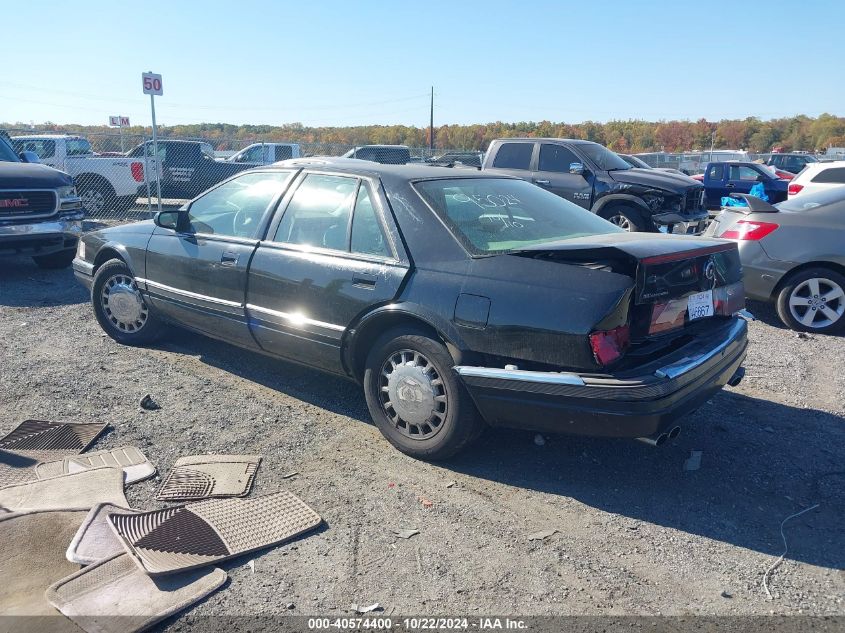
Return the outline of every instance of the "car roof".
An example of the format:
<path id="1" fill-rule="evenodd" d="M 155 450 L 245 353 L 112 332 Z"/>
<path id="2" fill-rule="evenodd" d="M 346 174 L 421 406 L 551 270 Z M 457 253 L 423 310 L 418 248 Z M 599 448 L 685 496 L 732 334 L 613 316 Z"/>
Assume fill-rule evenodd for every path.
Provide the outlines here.
<path id="1" fill-rule="evenodd" d="M 10 136 L 14 140 L 22 140 L 59 139 L 82 138 L 80 135 L 66 134 L 42 134 L 40 135 L 32 135 Z"/>
<path id="2" fill-rule="evenodd" d="M 494 174 L 484 173 L 477 170 L 464 170 L 421 163 L 411 163 L 403 165 L 385 164 L 360 159 L 333 157 L 311 157 L 307 158 L 286 159 L 260 169 L 275 168 L 299 168 L 345 172 L 356 175 L 376 177 L 385 177 L 407 181 L 446 178 L 509 178 L 500 174 Z"/>
<path id="3" fill-rule="evenodd" d="M 599 144 L 592 141 L 581 139 L 560 138 L 550 137 L 510 137 L 506 138 L 501 138 L 495 139 L 495 141 L 502 142 L 509 142 L 513 141 L 524 142 L 552 142 L 556 141 L 561 142 L 565 142 L 575 144 Z"/>

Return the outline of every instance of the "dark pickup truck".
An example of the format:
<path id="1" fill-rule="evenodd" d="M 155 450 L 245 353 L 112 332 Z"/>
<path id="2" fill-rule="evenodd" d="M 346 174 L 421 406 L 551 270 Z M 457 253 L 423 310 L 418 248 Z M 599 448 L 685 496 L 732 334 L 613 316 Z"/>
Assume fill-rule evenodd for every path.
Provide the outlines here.
<path id="1" fill-rule="evenodd" d="M 757 163 L 749 162 L 714 162 L 708 164 L 705 170 L 703 180 L 707 209 L 721 209 L 721 198 L 740 193 L 748 194 L 753 186 L 762 182 L 770 203 L 773 204 L 787 200 L 789 182 L 780 178 L 769 168 Z"/>
<path id="2" fill-rule="evenodd" d="M 192 199 L 204 191 L 239 172 L 254 167 L 250 164 L 216 160 L 211 145 L 202 141 L 158 140 L 157 146 L 162 198 Z M 132 149 L 128 154 L 129 158 L 143 158 L 145 146 L 149 161 L 156 161 L 151 140 Z M 152 172 L 153 165 L 148 163 Z"/>
<path id="3" fill-rule="evenodd" d="M 81 200 L 77 194 L 73 180 L 68 174 L 40 164 L 30 164 L 38 158 L 30 152 L 15 153 L 4 135 L 0 135 L 0 255 L 31 255 L 38 266 L 44 268 L 61 268 L 70 266 L 75 254 L 84 216 Z"/>
<path id="4" fill-rule="evenodd" d="M 510 138 L 492 141 L 482 166 L 483 171 L 517 176 L 587 209 L 629 231 L 664 231 L 678 233 L 700 233 L 706 227 L 708 216 L 703 204 L 703 188 L 699 183 L 685 176 L 651 169 L 633 168 L 615 153 L 599 144 L 581 140 L 542 138 Z"/>

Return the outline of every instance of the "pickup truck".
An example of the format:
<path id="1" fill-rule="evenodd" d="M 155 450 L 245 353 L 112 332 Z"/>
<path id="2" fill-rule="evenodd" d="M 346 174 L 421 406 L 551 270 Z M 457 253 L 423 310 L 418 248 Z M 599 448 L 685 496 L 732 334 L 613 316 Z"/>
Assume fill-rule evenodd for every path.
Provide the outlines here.
<path id="1" fill-rule="evenodd" d="M 687 176 L 650 169 L 633 168 L 615 153 L 601 145 L 590 141 L 552 138 L 509 138 L 492 141 L 482 165 L 482 171 L 512 175 L 531 182 L 592 212 L 629 231 L 659 231 L 696 234 L 706 229 L 708 215 L 703 205 L 703 186 Z"/>
<path id="2" fill-rule="evenodd" d="M 89 215 L 96 216 L 111 210 L 124 210 L 134 205 L 139 195 L 146 195 L 144 161 L 133 161 L 124 156 L 116 157 L 102 157 L 95 155 L 88 140 L 79 136 L 67 135 L 35 135 L 31 136 L 12 136 L 12 143 L 16 152 L 32 151 L 38 156 L 41 163 L 67 173 L 73 178 L 84 208 Z"/>
<path id="3" fill-rule="evenodd" d="M 192 199 L 207 189 L 235 174 L 252 167 L 250 163 L 240 163 L 215 159 L 212 146 L 208 143 L 199 141 L 169 140 L 157 141 L 158 157 L 154 156 L 152 141 L 148 141 L 135 147 L 128 153 L 128 157 L 143 160 L 145 149 L 148 155 L 148 164 L 158 164 L 162 198 L 179 199 Z M 155 177 L 151 176 L 151 191 L 155 196 Z"/>
<path id="4" fill-rule="evenodd" d="M 38 158 L 27 151 L 18 155 L 7 140 L 0 134 L 0 255 L 29 255 L 40 268 L 62 268 L 70 266 L 75 254 L 84 216 L 82 204 L 70 175 L 44 165 L 31 163 Z"/>
<path id="5" fill-rule="evenodd" d="M 721 198 L 740 193 L 748 194 L 753 186 L 760 182 L 764 183 L 764 189 L 771 205 L 787 199 L 789 182 L 778 177 L 771 168 L 754 162 L 713 162 L 707 164 L 702 182 L 705 189 L 706 205 L 708 209 L 721 209 Z"/>
<path id="6" fill-rule="evenodd" d="M 289 159 L 301 157 L 300 145 L 291 143 L 256 143 L 248 146 L 232 156 L 226 159 L 227 162 L 246 164 L 253 166 L 262 166 Z"/>

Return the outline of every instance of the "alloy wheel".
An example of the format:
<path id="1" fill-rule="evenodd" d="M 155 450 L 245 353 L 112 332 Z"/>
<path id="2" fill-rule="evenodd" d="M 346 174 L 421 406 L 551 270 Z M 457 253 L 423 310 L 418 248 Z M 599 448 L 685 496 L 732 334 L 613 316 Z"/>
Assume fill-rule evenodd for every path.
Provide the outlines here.
<path id="1" fill-rule="evenodd" d="M 102 193 L 102 192 L 96 189 L 88 189 L 81 192 L 80 195 L 83 207 L 89 215 L 96 215 L 102 212 L 105 207 L 105 198 Z"/>
<path id="2" fill-rule="evenodd" d="M 100 304 L 107 319 L 112 326 L 121 332 L 134 333 L 140 331 L 147 321 L 149 314 L 148 308 L 141 295 L 133 278 L 124 274 L 116 274 L 111 277 L 103 284 L 100 296 Z"/>
<path id="3" fill-rule="evenodd" d="M 405 349 L 391 353 L 382 365 L 379 376 L 379 397 L 382 408 L 397 430 L 412 440 L 429 440 L 442 429 L 448 412 L 448 395 L 444 382 L 432 362 L 421 353 L 414 350 Z"/>
<path id="4" fill-rule="evenodd" d="M 793 318 L 807 328 L 819 329 L 827 327 L 839 321 L 845 313 L 845 291 L 837 282 L 824 278 L 812 278 L 804 281 L 796 286 L 789 297 L 789 309 Z"/>
<path id="5" fill-rule="evenodd" d="M 616 214 L 607 219 L 612 223 L 629 232 L 631 232 L 633 229 L 631 222 L 627 217 L 621 214 Z"/>

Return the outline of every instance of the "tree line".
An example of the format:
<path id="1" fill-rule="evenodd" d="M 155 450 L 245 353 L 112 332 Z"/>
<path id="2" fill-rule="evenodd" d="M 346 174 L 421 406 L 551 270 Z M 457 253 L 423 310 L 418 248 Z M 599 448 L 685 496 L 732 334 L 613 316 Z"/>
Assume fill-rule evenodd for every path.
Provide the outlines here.
<path id="1" fill-rule="evenodd" d="M 606 122 L 558 123 L 548 121 L 508 123 L 504 122 L 464 125 L 443 125 L 435 127 L 435 148 L 486 150 L 492 139 L 507 137 L 550 137 L 583 139 L 603 144 L 618 152 L 644 152 L 655 151 L 678 152 L 725 148 L 763 153 L 779 147 L 784 151 L 799 150 L 823 150 L 830 146 L 845 147 L 845 117 L 823 114 L 815 118 L 803 115 L 767 120 L 751 117 L 740 120 L 706 121 L 674 120 L 670 121 L 618 120 Z M 236 125 L 221 123 L 160 126 L 159 133 L 162 138 L 194 138 L 210 141 L 218 151 L 240 149 L 251 141 L 284 142 L 339 145 L 399 144 L 426 148 L 429 143 L 429 128 L 399 125 L 384 126 L 378 125 L 343 127 L 311 127 L 296 123 L 281 125 Z M 49 122 L 35 127 L 39 132 L 56 131 L 92 136 L 118 133 L 115 129 L 104 126 L 60 125 Z M 149 127 L 134 126 L 123 131 L 127 135 L 150 135 Z M 3 123 L 0 127 L 19 130 L 30 125 Z"/>

